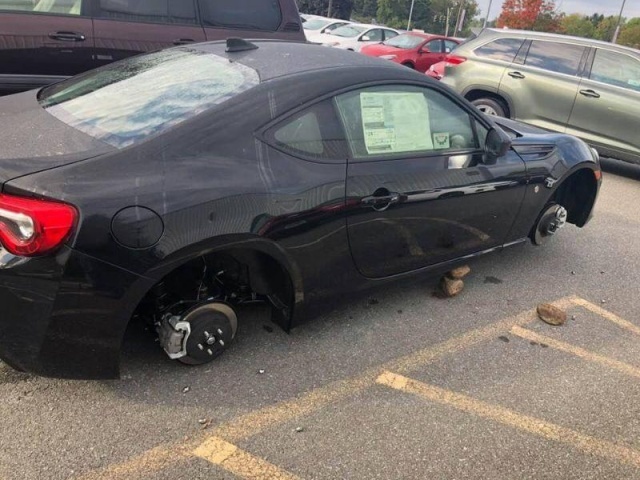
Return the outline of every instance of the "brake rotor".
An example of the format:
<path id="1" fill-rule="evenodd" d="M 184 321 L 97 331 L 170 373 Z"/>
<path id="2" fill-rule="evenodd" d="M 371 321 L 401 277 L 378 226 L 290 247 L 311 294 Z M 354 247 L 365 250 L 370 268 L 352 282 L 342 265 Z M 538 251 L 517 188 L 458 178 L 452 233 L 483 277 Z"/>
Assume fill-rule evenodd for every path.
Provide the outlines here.
<path id="1" fill-rule="evenodd" d="M 568 214 L 567 210 L 563 206 L 556 204 L 552 204 L 542 214 L 535 228 L 533 239 L 534 244 L 541 245 L 545 243 L 548 239 L 550 237 L 554 235 L 566 225 Z"/>
<path id="2" fill-rule="evenodd" d="M 221 355 L 226 349 L 234 338 L 237 330 L 237 317 L 235 311 L 225 303 L 214 302 L 194 307 L 186 313 L 181 321 L 190 323 L 191 332 L 186 343 L 186 356 L 179 358 L 182 363 L 193 365 L 206 363 Z"/>

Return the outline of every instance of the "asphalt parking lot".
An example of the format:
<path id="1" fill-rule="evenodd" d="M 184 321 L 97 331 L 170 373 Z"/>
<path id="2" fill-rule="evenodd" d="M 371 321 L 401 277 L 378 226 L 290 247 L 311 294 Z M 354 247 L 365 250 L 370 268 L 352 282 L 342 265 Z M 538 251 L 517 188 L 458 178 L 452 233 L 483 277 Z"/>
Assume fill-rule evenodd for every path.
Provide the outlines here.
<path id="1" fill-rule="evenodd" d="M 523 478 L 604 479 L 640 478 L 640 298 L 637 294 L 640 281 L 640 168 L 605 160 L 605 178 L 593 221 L 584 230 L 570 226 L 544 247 L 522 246 L 475 261 L 461 296 L 446 300 L 433 298 L 434 278 L 360 297 L 287 335 L 271 324 L 266 311 L 256 308 L 241 326 L 235 347 L 213 364 L 191 369 L 169 361 L 143 330 L 132 328 L 128 335 L 121 381 L 77 382 L 31 377 L 0 365 L 0 414 L 4 430 L 0 436 L 0 479 L 76 478 L 81 479 L 311 478 L 324 479 Z M 537 319 L 533 310 L 540 302 L 552 302 L 568 311 L 569 321 L 562 327 L 550 327 Z"/>

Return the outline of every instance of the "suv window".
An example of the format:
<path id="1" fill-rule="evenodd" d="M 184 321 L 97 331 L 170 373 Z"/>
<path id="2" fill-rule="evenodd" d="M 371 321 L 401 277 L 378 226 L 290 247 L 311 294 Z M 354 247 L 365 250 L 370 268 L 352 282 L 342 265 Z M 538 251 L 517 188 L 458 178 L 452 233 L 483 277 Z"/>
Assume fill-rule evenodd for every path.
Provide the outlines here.
<path id="1" fill-rule="evenodd" d="M 58 119 L 79 130 L 117 147 L 125 147 L 168 129 L 213 107 L 258 84 L 260 78 L 255 70 L 237 63 L 231 63 L 225 58 L 186 49 L 171 49 L 114 63 L 58 83 L 41 91 L 37 97 L 41 106 Z"/>
<path id="2" fill-rule="evenodd" d="M 404 158 L 408 155 L 419 155 L 442 154 L 443 152 L 476 149 L 479 145 L 470 114 L 446 96 L 434 90 L 410 86 L 382 86 L 366 88 L 335 97 L 339 112 L 347 134 L 347 139 L 354 158 L 361 159 L 388 157 Z"/>
<path id="3" fill-rule="evenodd" d="M 203 22 L 206 26 L 275 31 L 278 29 L 282 21 L 282 15 L 279 0 L 199 0 L 201 14 Z"/>
<path id="4" fill-rule="evenodd" d="M 589 79 L 612 85 L 637 91 L 640 91 L 640 61 L 627 55 L 602 49 L 597 49 Z"/>
<path id="5" fill-rule="evenodd" d="M 534 40 L 531 45 L 525 63 L 525 65 L 541 68 L 550 71 L 570 75 L 576 75 L 578 71 L 585 47 L 566 43 Z"/>
<path id="6" fill-rule="evenodd" d="M 82 0 L 0 0 L 0 10 L 24 11 L 46 13 L 76 15 L 80 15 L 81 13 Z"/>
<path id="7" fill-rule="evenodd" d="M 192 0 L 165 0 L 160 2 L 156 1 L 122 0 L 100 0 L 97 17 L 130 21 L 175 24 L 196 24 L 195 6 Z"/>
<path id="8" fill-rule="evenodd" d="M 343 130 L 336 115 L 332 100 L 328 99 L 318 103 L 299 113 L 286 119 L 271 129 L 267 134 L 268 139 L 277 147 L 295 156 L 314 159 L 336 159 L 344 162 L 346 158 L 346 148 Z"/>
<path id="9" fill-rule="evenodd" d="M 478 57 L 484 57 L 511 63 L 517 54 L 524 40 L 516 38 L 501 38 L 488 43 L 476 49 L 474 52 Z"/>

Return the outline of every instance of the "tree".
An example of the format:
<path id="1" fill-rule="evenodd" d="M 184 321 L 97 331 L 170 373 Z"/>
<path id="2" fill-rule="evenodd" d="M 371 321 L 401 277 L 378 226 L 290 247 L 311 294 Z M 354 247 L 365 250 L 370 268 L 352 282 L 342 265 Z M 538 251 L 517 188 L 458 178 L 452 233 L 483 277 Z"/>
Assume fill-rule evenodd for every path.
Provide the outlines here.
<path id="1" fill-rule="evenodd" d="M 622 29 L 618 41 L 619 44 L 629 46 L 640 50 L 640 18 L 634 18 L 626 23 Z"/>
<path id="2" fill-rule="evenodd" d="M 301 13 L 305 13 L 326 16 L 328 12 L 329 0 L 298 0 L 298 7 Z M 350 18 L 353 7 L 353 0 L 332 0 L 332 9 L 331 16 L 335 18 L 348 19 Z"/>
<path id="3" fill-rule="evenodd" d="M 560 23 L 560 31 L 565 34 L 570 35 L 587 38 L 595 38 L 596 27 L 589 17 L 578 14 L 572 14 L 570 15 L 562 16 Z"/>
<path id="4" fill-rule="evenodd" d="M 601 40 L 608 41 L 612 41 L 618 22 L 618 16 L 608 16 L 610 17 L 603 18 L 598 24 L 596 29 L 595 38 Z"/>
<path id="5" fill-rule="evenodd" d="M 514 29 L 521 29 L 530 30 L 535 28 L 542 29 L 556 28 L 557 24 L 557 15 L 555 11 L 555 0 L 505 0 L 501 13 L 497 21 L 498 28 L 506 27 Z"/>

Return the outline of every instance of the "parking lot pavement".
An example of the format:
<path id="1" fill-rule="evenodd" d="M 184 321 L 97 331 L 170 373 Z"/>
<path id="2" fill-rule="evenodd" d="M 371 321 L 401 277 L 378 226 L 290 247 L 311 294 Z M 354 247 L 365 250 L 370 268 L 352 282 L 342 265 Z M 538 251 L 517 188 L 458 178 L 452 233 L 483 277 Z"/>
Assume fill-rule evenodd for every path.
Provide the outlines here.
<path id="1" fill-rule="evenodd" d="M 458 298 L 443 300 L 432 297 L 433 279 L 395 287 L 335 307 L 334 311 L 287 334 L 273 327 L 264 311 L 257 308 L 241 326 L 236 345 L 215 363 L 192 369 L 166 360 L 144 331 L 132 327 L 123 359 L 123 380 L 106 382 L 73 382 L 30 377 L 0 365 L 0 414 L 4 420 L 0 442 L 0 479 L 76 478 L 81 479 L 231 478 L 580 478 L 640 478 L 640 298 L 637 293 L 640 276 L 640 216 L 638 212 L 640 168 L 605 162 L 607 170 L 594 220 L 583 231 L 570 226 L 541 249 L 526 245 L 475 261 L 464 292 Z M 568 311 L 569 319 L 563 327 L 552 327 L 537 320 L 533 309 L 539 302 L 554 302 Z"/>

